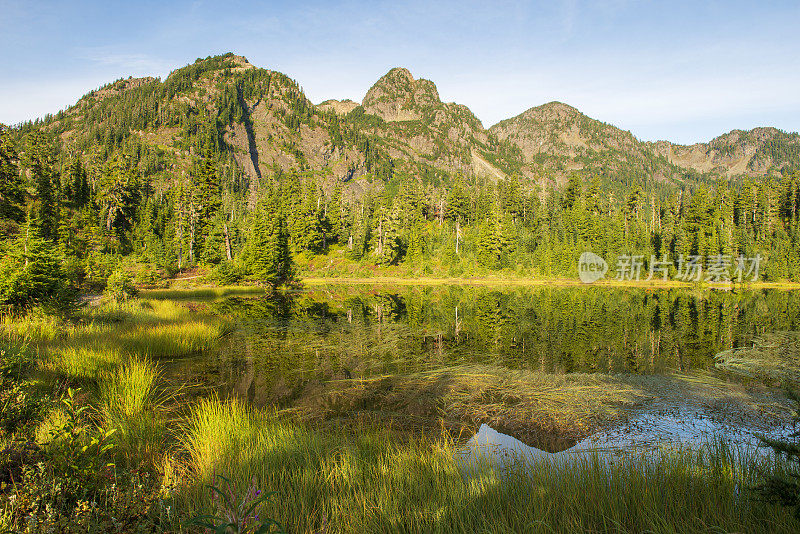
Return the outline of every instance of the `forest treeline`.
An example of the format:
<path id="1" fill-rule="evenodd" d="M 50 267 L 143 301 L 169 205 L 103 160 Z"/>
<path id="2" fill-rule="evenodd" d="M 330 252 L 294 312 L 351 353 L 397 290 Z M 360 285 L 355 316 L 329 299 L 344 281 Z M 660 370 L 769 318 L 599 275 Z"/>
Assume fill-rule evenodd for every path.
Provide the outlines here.
<path id="1" fill-rule="evenodd" d="M 573 176 L 563 188 L 543 191 L 518 176 L 496 182 L 472 176 L 453 175 L 449 186 L 427 186 L 416 176 L 396 174 L 362 196 L 345 198 L 341 182 L 326 191 L 324 178 L 313 172 L 283 172 L 259 191 L 259 199 L 249 206 L 242 190 L 236 203 L 237 185 L 227 170 L 230 164 L 209 130 L 188 174 L 173 177 L 171 188 L 154 188 L 152 178 L 142 171 L 142 152 L 119 149 L 102 162 L 85 161 L 80 155 L 59 152 L 49 135 L 37 129 L 24 135 L 4 127 L 0 147 L 2 186 L 0 197 L 3 243 L 1 300 L 10 304 L 39 300 L 70 287 L 101 287 L 116 268 L 132 259 L 140 266 L 140 281 L 145 283 L 196 265 L 210 266 L 225 283 L 247 278 L 273 284 L 282 284 L 293 277 L 293 256 L 307 258 L 337 252 L 355 262 L 373 265 L 408 265 L 458 275 L 504 271 L 533 276 L 576 276 L 577 254 L 588 249 L 612 261 L 620 254 L 643 255 L 646 267 L 650 257 L 740 255 L 765 257 L 762 273 L 764 280 L 800 280 L 800 222 L 800 175 L 787 173 L 779 179 L 724 181 L 662 193 L 633 184 L 623 196 L 609 193 L 598 179 Z"/>

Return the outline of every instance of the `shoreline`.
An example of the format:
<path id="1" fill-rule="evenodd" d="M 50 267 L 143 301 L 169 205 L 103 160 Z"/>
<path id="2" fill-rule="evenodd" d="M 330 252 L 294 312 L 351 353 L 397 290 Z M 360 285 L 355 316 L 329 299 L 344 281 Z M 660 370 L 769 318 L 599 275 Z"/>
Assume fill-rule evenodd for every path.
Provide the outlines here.
<path id="1" fill-rule="evenodd" d="M 382 284 L 413 285 L 516 286 L 601 287 L 623 288 L 627 287 L 636 288 L 668 289 L 672 288 L 734 290 L 770 289 L 789 290 L 800 290 L 800 282 L 761 282 L 739 283 L 692 283 L 669 280 L 665 281 L 626 281 L 604 280 L 588 284 L 584 283 L 577 279 L 557 278 L 534 279 L 530 278 L 472 278 L 400 277 L 385 276 L 367 277 L 323 277 L 315 276 L 300 279 L 300 283 L 315 286 L 332 284 L 351 285 Z"/>

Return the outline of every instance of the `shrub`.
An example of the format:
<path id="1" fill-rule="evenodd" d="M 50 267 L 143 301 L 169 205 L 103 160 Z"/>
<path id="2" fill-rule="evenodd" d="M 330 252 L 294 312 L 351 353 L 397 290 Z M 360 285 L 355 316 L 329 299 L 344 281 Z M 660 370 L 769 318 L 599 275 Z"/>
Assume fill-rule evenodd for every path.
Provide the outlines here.
<path id="1" fill-rule="evenodd" d="M 25 308 L 38 304 L 50 303 L 57 309 L 62 306 L 68 307 L 75 301 L 75 293 L 67 283 L 63 268 L 62 256 L 53 244 L 36 236 L 34 231 L 32 235 L 13 244 L 1 253 L 5 256 L 0 264 L 0 303 L 19 308 Z"/>
<path id="2" fill-rule="evenodd" d="M 123 302 L 138 294 L 138 290 L 135 286 L 131 275 L 123 269 L 117 269 L 108 277 L 105 292 L 110 298 L 116 302 Z"/>
<path id="3" fill-rule="evenodd" d="M 222 285 L 233 285 L 239 283 L 244 277 L 246 273 L 242 267 L 236 264 L 229 262 L 223 262 L 216 266 L 213 270 L 211 274 L 212 279 Z"/>

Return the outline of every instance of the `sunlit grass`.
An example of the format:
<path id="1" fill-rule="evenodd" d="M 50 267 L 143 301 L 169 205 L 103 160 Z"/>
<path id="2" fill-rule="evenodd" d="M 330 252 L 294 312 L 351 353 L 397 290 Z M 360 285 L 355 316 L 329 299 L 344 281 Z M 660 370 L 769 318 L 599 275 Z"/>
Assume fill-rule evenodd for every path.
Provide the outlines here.
<path id="1" fill-rule="evenodd" d="M 19 339 L 26 339 L 37 342 L 45 342 L 54 340 L 59 336 L 62 330 L 62 321 L 55 317 L 46 315 L 38 311 L 35 311 L 24 316 L 2 315 L 2 331 L 6 336 Z"/>
<path id="2" fill-rule="evenodd" d="M 135 328 L 127 332 L 119 332 L 115 342 L 123 352 L 156 358 L 180 357 L 212 349 L 223 332 L 219 325 L 201 321 L 188 321 L 176 324 L 158 325 Z"/>
<path id="3" fill-rule="evenodd" d="M 121 354 L 100 343 L 93 346 L 68 346 L 51 349 L 40 363 L 41 368 L 57 375 L 62 375 L 74 379 L 94 379 L 100 374 L 114 368 L 121 360 Z"/>
<path id="4" fill-rule="evenodd" d="M 765 334 L 755 339 L 752 346 L 735 348 L 724 351 L 715 356 L 717 367 L 732 373 L 776 384 L 790 384 L 796 387 L 800 386 L 800 332 L 774 332 Z"/>
<path id="5" fill-rule="evenodd" d="M 222 474 L 246 487 L 254 477 L 262 491 L 278 491 L 278 498 L 260 513 L 286 523 L 291 532 L 707 532 L 800 532 L 800 524 L 787 510 L 755 500 L 748 489 L 783 465 L 752 454 L 735 455 L 723 447 L 659 452 L 653 456 L 609 462 L 590 456 L 565 464 L 520 459 L 511 471 L 482 462 L 469 474 L 457 462 L 458 444 L 445 433 L 422 437 L 420 420 L 488 422 L 499 428 L 513 428 L 519 436 L 527 427 L 578 436 L 600 420 L 607 422 L 653 394 L 645 380 L 631 382 L 606 375 L 578 374 L 563 376 L 507 369 L 492 365 L 458 365 L 423 371 L 329 382 L 316 399 L 333 418 L 359 411 L 407 416 L 415 433 L 394 434 L 364 417 L 337 428 L 328 419 L 321 426 L 288 419 L 278 411 L 254 409 L 241 401 L 210 398 L 191 405 L 169 394 L 157 360 L 214 350 L 227 329 L 225 322 L 193 304 L 161 300 L 136 300 L 119 305 L 106 304 L 81 311 L 80 321 L 72 323 L 33 316 L 3 323 L 5 335 L 16 342 L 31 342 L 39 351 L 39 370 L 84 388 L 82 400 L 92 405 L 86 423 L 114 431 L 118 469 L 146 466 L 162 480 L 176 518 L 172 529 L 185 532 L 184 518 L 215 510 L 205 484 Z M 364 354 L 378 354 L 385 362 L 402 352 L 402 337 L 383 324 L 381 340 L 348 338 L 347 350 L 336 355 L 342 362 L 361 361 Z M 64 410 L 55 406 L 38 426 L 35 438 L 41 445 L 65 423 Z M 301 338 L 291 349 L 315 354 L 330 349 L 325 345 L 301 347 Z M 321 407 L 303 406 L 311 413 Z M 389 366 L 403 367 L 392 359 Z"/>
<path id="6" fill-rule="evenodd" d="M 457 365 L 424 372 L 395 374 L 328 383 L 327 388 L 300 408 L 299 412 L 312 419 L 315 413 L 327 417 L 340 417 L 359 410 L 379 410 L 384 413 L 390 413 L 398 420 L 408 419 L 412 425 L 430 424 L 442 420 L 472 426 L 483 422 L 538 442 L 546 434 L 576 439 L 584 437 L 600 424 L 612 422 L 629 409 L 651 398 L 644 389 L 607 375 L 574 373 L 567 375 L 554 375 L 535 371 L 515 370 L 489 365 Z"/>
<path id="7" fill-rule="evenodd" d="M 267 293 L 267 288 L 260 286 L 224 286 L 220 287 L 210 287 L 190 289 L 171 289 L 149 290 L 140 292 L 141 297 L 146 299 L 161 300 L 173 300 L 194 299 L 215 298 L 227 296 L 242 295 L 257 295 Z"/>
<path id="8" fill-rule="evenodd" d="M 661 451 L 650 456 L 606 462 L 595 456 L 577 458 L 566 465 L 520 459 L 513 470 L 502 470 L 485 463 L 468 473 L 462 472 L 456 460 L 456 446 L 452 441 L 417 438 L 398 443 L 386 432 L 366 428 L 352 436 L 334 431 L 322 433 L 278 419 L 270 413 L 249 409 L 239 402 L 203 401 L 190 417 L 184 445 L 189 456 L 189 466 L 199 482 L 209 482 L 214 474 L 222 474 L 244 483 L 255 477 L 262 490 L 279 492 L 278 502 L 261 513 L 283 520 L 293 532 L 437 532 L 667 532 L 752 531 L 795 532 L 800 523 L 784 509 L 755 500 L 748 490 L 764 475 L 782 467 L 755 454 L 739 455 L 739 461 L 723 447 L 704 451 Z M 213 510 L 213 502 L 198 484 L 183 494 L 183 505 L 196 512 Z"/>
<path id="9" fill-rule="evenodd" d="M 165 432 L 165 425 L 158 412 L 163 408 L 168 396 L 159 391 L 160 372 L 157 366 L 150 361 L 131 358 L 120 366 L 102 376 L 99 385 L 99 401 L 98 411 L 103 421 L 103 425 L 107 430 L 115 429 L 114 439 L 128 456 L 134 454 L 137 460 L 154 458 L 162 448 Z"/>

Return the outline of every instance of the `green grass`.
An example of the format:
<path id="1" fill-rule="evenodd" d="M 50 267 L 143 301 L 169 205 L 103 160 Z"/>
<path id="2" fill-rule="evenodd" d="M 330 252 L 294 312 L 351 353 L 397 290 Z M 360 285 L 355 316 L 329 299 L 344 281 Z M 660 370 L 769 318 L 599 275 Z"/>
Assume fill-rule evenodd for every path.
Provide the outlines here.
<path id="1" fill-rule="evenodd" d="M 153 462 L 162 450 L 166 433 L 165 421 L 159 416 L 170 396 L 160 390 L 160 372 L 157 366 L 149 360 L 139 360 L 132 358 L 122 365 L 101 376 L 99 387 L 99 395 L 98 411 L 102 419 L 102 427 L 115 430 L 114 439 L 129 460 L 135 463 L 145 460 Z"/>
<path id="2" fill-rule="evenodd" d="M 292 532 L 731 532 L 796 532 L 800 523 L 786 510 L 754 500 L 747 489 L 766 474 L 783 468 L 749 453 L 737 462 L 725 446 L 708 451 L 662 451 L 653 457 L 607 464 L 589 456 L 562 467 L 548 462 L 518 463 L 515 471 L 501 471 L 484 464 L 465 477 L 456 461 L 454 442 L 416 438 L 398 443 L 389 432 L 366 428 L 352 435 L 334 431 L 323 433 L 276 418 L 272 413 L 249 409 L 238 402 L 203 401 L 190 416 L 184 444 L 188 453 L 190 470 L 202 481 L 210 482 L 214 474 L 223 474 L 243 485 L 254 479 L 263 491 L 279 491 L 275 505 L 266 505 L 262 513 L 286 523 Z M 212 512 L 215 504 L 197 483 L 181 495 L 187 513 Z"/>
<path id="3" fill-rule="evenodd" d="M 225 321 L 176 303 L 167 301 L 135 301 L 119 305 L 106 305 L 96 309 L 91 308 L 83 311 L 77 322 L 57 322 L 53 319 L 42 320 L 36 316 L 7 321 L 6 331 L 13 339 L 27 339 L 36 344 L 40 354 L 40 368 L 56 377 L 96 380 L 98 376 L 111 370 L 132 358 L 149 359 L 178 358 L 214 349 L 229 327 Z"/>

